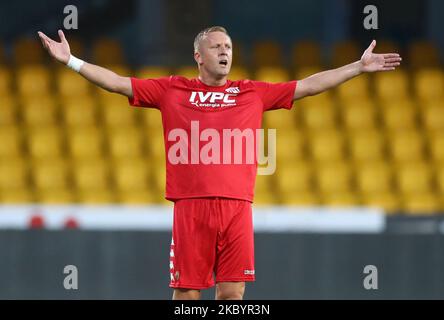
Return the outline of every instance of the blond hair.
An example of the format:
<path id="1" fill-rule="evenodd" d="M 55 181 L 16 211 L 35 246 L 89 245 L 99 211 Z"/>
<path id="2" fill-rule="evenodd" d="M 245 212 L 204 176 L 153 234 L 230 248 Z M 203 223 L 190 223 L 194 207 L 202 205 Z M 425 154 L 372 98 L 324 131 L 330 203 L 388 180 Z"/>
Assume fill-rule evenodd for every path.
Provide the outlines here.
<path id="1" fill-rule="evenodd" d="M 198 33 L 199 34 L 195 37 L 194 44 L 194 52 L 197 52 L 199 48 L 200 43 L 205 36 L 210 33 L 215 32 L 221 32 L 229 36 L 228 32 L 227 31 L 224 27 L 220 26 L 213 26 L 208 28 L 207 28 Z"/>

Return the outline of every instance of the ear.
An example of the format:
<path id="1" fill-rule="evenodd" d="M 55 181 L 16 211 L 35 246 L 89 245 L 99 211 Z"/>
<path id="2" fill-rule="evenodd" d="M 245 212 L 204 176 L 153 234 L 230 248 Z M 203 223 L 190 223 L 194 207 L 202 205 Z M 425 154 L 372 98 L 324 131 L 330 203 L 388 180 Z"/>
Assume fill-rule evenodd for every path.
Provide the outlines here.
<path id="1" fill-rule="evenodd" d="M 202 62 L 201 54 L 199 52 L 195 52 L 194 54 L 194 58 L 197 64 L 200 65 L 204 62 Z"/>

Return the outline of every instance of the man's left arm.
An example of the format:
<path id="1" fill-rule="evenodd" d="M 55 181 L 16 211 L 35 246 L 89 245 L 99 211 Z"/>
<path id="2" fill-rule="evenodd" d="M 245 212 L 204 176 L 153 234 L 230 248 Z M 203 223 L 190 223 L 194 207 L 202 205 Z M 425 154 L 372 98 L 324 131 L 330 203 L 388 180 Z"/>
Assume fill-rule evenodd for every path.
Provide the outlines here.
<path id="1" fill-rule="evenodd" d="M 318 73 L 304 79 L 298 81 L 294 95 L 294 100 L 300 99 L 304 97 L 319 94 L 359 75 L 366 72 L 387 71 L 395 70 L 396 67 L 399 66 L 402 59 L 398 53 L 377 54 L 372 52 L 376 45 L 376 41 L 374 40 L 365 51 L 359 61 L 334 69 Z"/>

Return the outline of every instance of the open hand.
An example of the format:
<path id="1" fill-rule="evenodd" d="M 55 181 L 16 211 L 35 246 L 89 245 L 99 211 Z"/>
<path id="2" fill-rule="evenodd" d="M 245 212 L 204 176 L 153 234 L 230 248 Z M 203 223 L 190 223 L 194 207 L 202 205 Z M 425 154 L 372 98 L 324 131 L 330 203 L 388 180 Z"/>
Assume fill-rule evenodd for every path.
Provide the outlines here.
<path id="1" fill-rule="evenodd" d="M 57 42 L 53 40 L 48 37 L 43 33 L 39 31 L 38 34 L 42 42 L 43 46 L 53 58 L 62 63 L 67 64 L 69 60 L 71 54 L 69 45 L 62 30 L 57 31 L 61 41 L 62 42 Z"/>
<path id="2" fill-rule="evenodd" d="M 396 67 L 399 66 L 402 59 L 398 53 L 392 53 L 380 54 L 372 53 L 376 45 L 376 40 L 373 40 L 369 47 L 365 51 L 362 56 L 360 61 L 362 66 L 362 72 L 390 71 L 395 70 Z"/>

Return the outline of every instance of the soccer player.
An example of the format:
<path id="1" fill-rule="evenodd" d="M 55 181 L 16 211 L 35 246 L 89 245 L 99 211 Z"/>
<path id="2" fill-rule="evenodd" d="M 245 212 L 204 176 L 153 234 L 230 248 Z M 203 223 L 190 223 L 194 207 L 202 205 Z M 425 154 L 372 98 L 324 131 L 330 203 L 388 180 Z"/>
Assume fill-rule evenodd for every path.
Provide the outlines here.
<path id="1" fill-rule="evenodd" d="M 238 150 L 227 139 L 248 139 L 247 131 L 261 128 L 262 115 L 265 111 L 282 108 L 291 109 L 294 100 L 321 93 L 363 73 L 394 70 L 400 64 L 401 58 L 397 53 L 379 54 L 373 53 L 377 41 L 372 42 L 359 60 L 339 68 L 318 73 L 301 80 L 275 84 L 248 80 L 232 81 L 228 79 L 232 61 L 232 41 L 225 28 L 216 26 L 205 29 L 196 36 L 194 43 L 194 58 L 199 71 L 199 78 L 189 79 L 179 76 L 173 76 L 155 79 L 139 79 L 120 76 L 109 70 L 83 61 L 71 55 L 69 45 L 63 33 L 59 30 L 60 42 L 56 42 L 42 33 L 38 33 L 43 45 L 53 58 L 80 73 L 83 77 L 107 91 L 124 95 L 133 106 L 159 109 L 162 115 L 166 157 L 166 198 L 174 202 L 173 234 L 170 251 L 170 287 L 174 288 L 173 299 L 199 299 L 201 290 L 216 285 L 216 299 L 243 299 L 246 282 L 255 280 L 252 214 L 253 193 L 258 161 L 245 161 L 249 156 L 245 148 Z M 240 153 L 241 162 L 237 157 L 236 152 Z"/>

